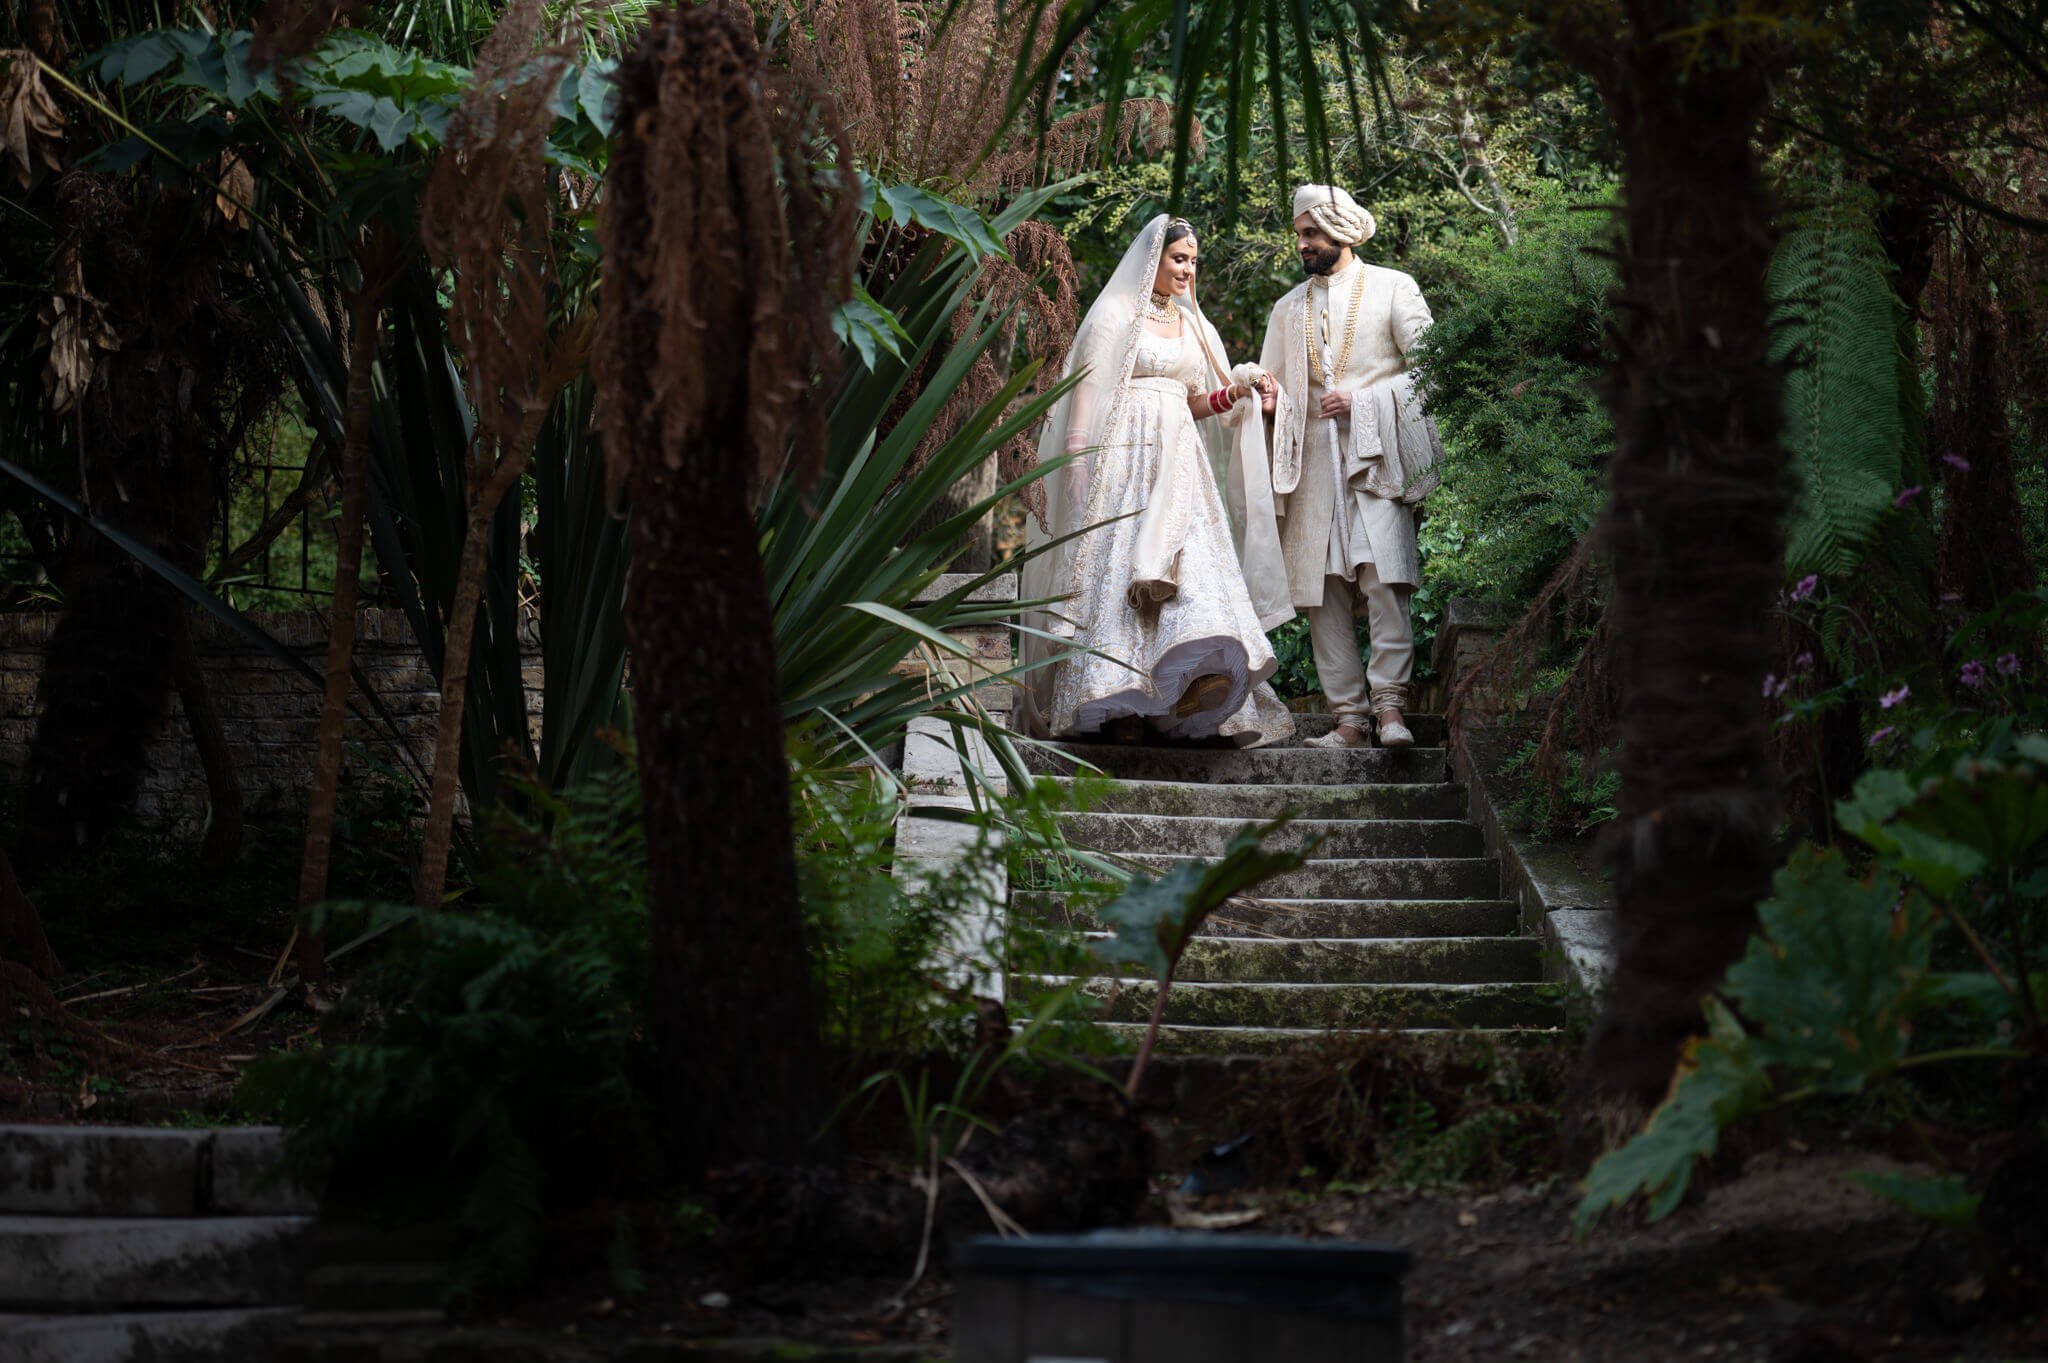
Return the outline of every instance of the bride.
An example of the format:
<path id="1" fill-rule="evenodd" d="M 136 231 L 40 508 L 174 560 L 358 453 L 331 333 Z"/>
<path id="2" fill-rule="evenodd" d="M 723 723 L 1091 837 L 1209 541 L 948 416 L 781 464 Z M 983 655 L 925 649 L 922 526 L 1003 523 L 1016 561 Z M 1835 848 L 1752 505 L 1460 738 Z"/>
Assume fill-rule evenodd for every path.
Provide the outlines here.
<path id="1" fill-rule="evenodd" d="M 1052 408 L 1038 446 L 1042 462 L 1069 453 L 1075 458 L 1046 476 L 1042 522 L 1028 527 L 1027 544 L 1055 546 L 1024 564 L 1023 597 L 1052 604 L 1026 610 L 1024 719 L 1039 736 L 1069 737 L 1100 734 L 1136 742 L 1148 730 L 1170 738 L 1226 737 L 1245 747 L 1291 737 L 1293 719 L 1267 684 L 1278 665 L 1264 632 L 1295 614 L 1284 594 L 1254 603 L 1239 556 L 1279 564 L 1260 406 L 1270 411 L 1278 390 L 1254 365 L 1229 370 L 1219 337 L 1195 303 L 1197 237 L 1187 220 L 1160 215 L 1147 224 L 1081 323 L 1067 369 L 1083 376 Z M 1254 582 L 1286 582 L 1279 571 L 1251 573 Z M 1244 543 L 1245 525 L 1269 527 Z"/>

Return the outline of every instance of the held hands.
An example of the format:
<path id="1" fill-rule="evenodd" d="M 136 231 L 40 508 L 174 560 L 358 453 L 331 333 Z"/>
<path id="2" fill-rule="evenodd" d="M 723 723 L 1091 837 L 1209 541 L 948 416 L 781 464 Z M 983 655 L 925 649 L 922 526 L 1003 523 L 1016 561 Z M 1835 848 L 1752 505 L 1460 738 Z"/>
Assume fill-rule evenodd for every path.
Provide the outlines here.
<path id="1" fill-rule="evenodd" d="M 1253 386 L 1260 395 L 1260 406 L 1263 414 L 1270 415 L 1276 411 L 1279 387 L 1270 374 L 1262 374 Z"/>
<path id="2" fill-rule="evenodd" d="M 1343 391 L 1325 391 L 1320 400 L 1320 416 L 1326 420 L 1351 413 L 1353 401 L 1351 393 Z"/>

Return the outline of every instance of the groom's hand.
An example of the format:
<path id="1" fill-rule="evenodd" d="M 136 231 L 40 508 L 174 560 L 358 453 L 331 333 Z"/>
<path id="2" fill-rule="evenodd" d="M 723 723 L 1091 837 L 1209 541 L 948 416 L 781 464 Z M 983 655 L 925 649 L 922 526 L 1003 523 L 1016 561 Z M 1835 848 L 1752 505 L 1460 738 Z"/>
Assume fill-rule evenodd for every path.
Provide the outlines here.
<path id="1" fill-rule="evenodd" d="M 1325 391 L 1320 400 L 1320 416 L 1324 419 L 1331 419 L 1349 414 L 1352 408 L 1352 394 L 1344 391 Z"/>
<path id="2" fill-rule="evenodd" d="M 1255 386 L 1260 398 L 1261 411 L 1268 416 L 1276 411 L 1278 391 L 1277 384 L 1270 375 L 1262 375 L 1256 382 Z"/>

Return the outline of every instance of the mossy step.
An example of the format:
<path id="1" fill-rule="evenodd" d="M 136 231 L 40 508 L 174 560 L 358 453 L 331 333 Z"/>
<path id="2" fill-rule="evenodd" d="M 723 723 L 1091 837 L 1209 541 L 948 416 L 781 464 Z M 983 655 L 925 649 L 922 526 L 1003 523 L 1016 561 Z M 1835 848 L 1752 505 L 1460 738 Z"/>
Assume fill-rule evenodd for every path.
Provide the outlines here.
<path id="1" fill-rule="evenodd" d="M 1259 898 L 1324 899 L 1485 899 L 1499 897 L 1500 876 L 1497 864 L 1489 858 L 1315 858 L 1296 869 L 1275 875 L 1255 886 L 1249 894 Z M 1159 875 L 1187 861 L 1213 859 L 1155 854 L 1124 854 L 1124 859 Z"/>
<path id="2" fill-rule="evenodd" d="M 1395 983 L 1475 984 L 1514 981 L 1535 982 L 1541 979 L 1540 942 L 1530 937 L 1445 937 L 1358 939 L 1327 938 L 1279 939 L 1248 937 L 1209 937 L 1193 939 L 1181 960 L 1175 982 Z"/>
<path id="3" fill-rule="evenodd" d="M 1157 747 L 1072 743 L 1053 748 L 1030 746 L 1023 750 L 1024 763 L 1032 771 L 1049 775 L 1071 775 L 1085 766 L 1114 779 L 1248 785 L 1358 785 L 1392 783 L 1442 783 L 1448 775 L 1443 749 L 1378 750 L 1364 749 Z"/>
<path id="4" fill-rule="evenodd" d="M 1327 1039 L 1388 1029 L 1272 1028 L 1170 1025 L 1161 1027 L 1154 1049 L 1154 1065 L 1177 1056 L 1261 1056 L 1314 1045 Z M 1482 1035 L 1509 1043 L 1525 1037 L 1533 1041 L 1556 1036 L 1555 1027 L 1515 1027 L 1511 1028 L 1460 1028 L 1453 1032 L 1435 1028 L 1398 1028 L 1409 1035 Z M 1145 1031 L 1144 1023 L 1102 1023 L 1099 1027 L 1135 1051 Z"/>
<path id="5" fill-rule="evenodd" d="M 1165 1023 L 1202 1026 L 1338 1028 L 1342 1029 L 1555 1026 L 1563 1020 L 1563 1010 L 1547 986 L 1526 982 L 1462 984 L 1340 983 L 1213 983 L 1176 981 L 1167 997 Z M 1082 982 L 1081 993 L 1104 1002 L 1101 1022 L 1145 1022 L 1149 1017 L 1157 990 L 1156 981 L 1099 977 Z"/>
<path id="6" fill-rule="evenodd" d="M 1467 788 L 1459 782 L 1346 785 L 1236 785 L 1173 781 L 1122 781 L 1107 786 L 1089 806 L 1089 812 L 1154 814 L 1166 816 L 1271 819 L 1287 811 L 1306 819 L 1463 819 L 1468 812 Z M 1076 783 L 1072 777 L 1045 777 L 1069 792 Z"/>
<path id="7" fill-rule="evenodd" d="M 1295 821 L 1264 842 L 1269 849 L 1294 849 L 1320 838 L 1314 854 L 1319 858 L 1464 858 L 1484 855 L 1483 840 L 1476 826 L 1461 820 L 1356 820 L 1304 819 Z M 1061 816 L 1060 827 L 1073 845 L 1108 851 L 1203 856 L 1221 856 L 1234 838 L 1259 826 L 1255 820 L 1126 813 L 1092 813 Z"/>
<path id="8" fill-rule="evenodd" d="M 1507 936 L 1518 930 L 1517 908 L 1509 901 L 1485 899 L 1383 900 L 1248 899 L 1235 901 L 1212 913 L 1199 930 L 1201 936 L 1282 938 L 1389 938 Z M 1016 891 L 1009 897 L 1013 911 L 1085 930 L 1098 930 L 1101 924 L 1085 909 L 1069 909 L 1068 896 L 1056 891 Z"/>
<path id="9" fill-rule="evenodd" d="M 1417 747 L 1442 747 L 1446 743 L 1447 727 L 1443 716 L 1436 714 L 1406 714 L 1403 721 L 1412 732 Z M 1298 745 L 1304 739 L 1328 733 L 1336 727 L 1335 717 L 1326 713 L 1298 713 L 1294 716 L 1296 723 L 1296 732 L 1292 739 L 1278 746 Z"/>

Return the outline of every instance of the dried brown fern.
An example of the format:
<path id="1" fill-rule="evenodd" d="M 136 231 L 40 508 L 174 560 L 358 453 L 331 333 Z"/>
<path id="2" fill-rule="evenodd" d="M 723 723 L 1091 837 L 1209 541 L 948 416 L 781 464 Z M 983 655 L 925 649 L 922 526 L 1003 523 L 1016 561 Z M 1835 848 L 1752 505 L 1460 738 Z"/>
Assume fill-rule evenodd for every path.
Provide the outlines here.
<path id="1" fill-rule="evenodd" d="M 990 160 L 987 175 L 1004 189 L 1015 190 L 1079 174 L 1108 159 L 1118 161 L 1161 158 L 1172 149 L 1176 106 L 1169 101 L 1151 98 L 1132 98 L 1121 103 L 1115 125 L 1107 126 L 1108 105 L 1095 105 L 1068 115 L 1051 124 L 1040 137 L 1006 149 Z M 1189 158 L 1198 161 L 1206 155 L 1206 134 L 1198 118 L 1190 124 Z"/>
<path id="2" fill-rule="evenodd" d="M 1531 773 L 1553 812 L 1568 808 L 1565 793 L 1570 757 L 1576 753 L 1589 768 L 1616 738 L 1619 700 L 1612 671 L 1613 642 L 1605 609 L 1609 569 L 1594 537 L 1583 537 L 1526 609 L 1454 689 L 1446 709 L 1447 722 L 1457 731 L 1472 723 L 1490 724 L 1517 705 L 1534 704 L 1542 707 L 1542 725 Z M 1562 684 L 1547 695 L 1525 696 L 1554 639 L 1583 640 Z M 1554 826 L 1542 831 L 1554 835 L 1568 830 Z"/>
<path id="3" fill-rule="evenodd" d="M 1060 232 L 1046 224 L 1027 221 L 1004 239 L 1010 258 L 988 260 L 976 291 L 950 321 L 954 343 L 965 343 L 981 302 L 991 304 L 991 315 L 1011 315 L 1007 331 L 973 365 L 943 407 L 914 454 L 910 469 L 921 467 L 978 410 L 999 394 L 1014 363 L 1021 358 L 1042 360 L 1041 382 L 1048 383 L 1059 376 L 1080 319 L 1078 270 Z M 991 491 L 1024 475 L 1036 464 L 1036 431 L 1026 431 L 1011 438 L 997 452 L 993 477 L 981 491 Z M 1044 522 L 1043 484 L 1034 482 L 1021 494 L 1027 509 Z M 959 504 L 937 507 L 928 519 L 936 524 L 979 498 L 962 496 Z M 927 362 L 927 374 L 940 362 L 936 356 Z M 921 391 L 923 375 L 911 388 Z M 1019 397 L 1017 406 L 1029 400 L 1028 394 Z"/>
<path id="4" fill-rule="evenodd" d="M 481 600 L 490 522 L 520 478 L 551 401 L 583 363 L 588 328 L 579 320 L 557 335 L 549 331 L 549 302 L 556 275 L 551 239 L 555 196 L 546 161 L 546 141 L 555 119 L 551 98 L 575 49 L 565 42 L 535 54 L 546 10 L 543 0 L 516 0 L 505 12 L 481 51 L 471 89 L 454 118 L 422 202 L 421 235 L 437 262 L 450 272 L 449 336 L 465 360 L 464 382 L 476 422 L 467 462 L 468 511 L 446 631 L 432 790 L 415 891 L 421 907 L 437 906 L 444 888 L 458 779 L 462 721 L 476 618 Z"/>
<path id="5" fill-rule="evenodd" d="M 904 3 L 899 0 L 799 0 L 792 8 L 791 67 L 803 80 L 833 95 L 859 163 L 881 178 L 923 185 L 970 200 L 982 200 L 1005 186 L 989 169 L 991 151 L 1009 125 L 1009 80 L 1018 52 L 1029 48 L 1035 60 L 1048 50 L 1053 24 L 1051 13 L 995 0 L 963 0 L 959 5 Z"/>

